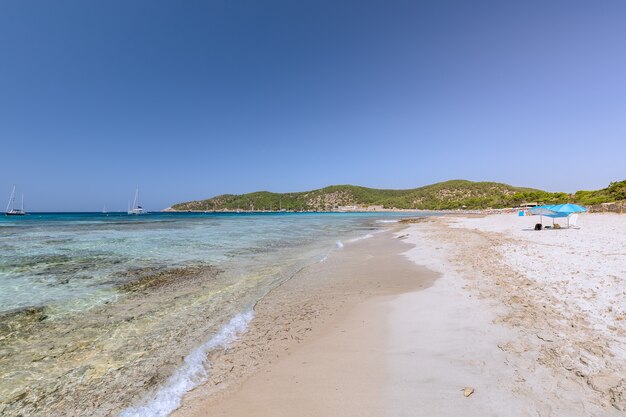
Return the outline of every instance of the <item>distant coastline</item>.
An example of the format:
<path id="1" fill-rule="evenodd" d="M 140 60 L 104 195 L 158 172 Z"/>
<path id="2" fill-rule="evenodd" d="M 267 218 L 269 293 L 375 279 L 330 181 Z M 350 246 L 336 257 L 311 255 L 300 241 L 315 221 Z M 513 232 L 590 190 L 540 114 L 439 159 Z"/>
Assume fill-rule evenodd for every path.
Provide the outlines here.
<path id="1" fill-rule="evenodd" d="M 260 213 L 273 213 L 277 214 L 284 213 L 371 213 L 400 212 L 431 211 L 431 210 L 402 209 L 394 208 L 384 208 L 377 206 L 370 206 L 366 207 L 340 208 L 333 210 L 264 210 L 258 210 L 228 209 L 228 208 L 213 210 L 196 210 L 192 209 L 186 210 L 178 210 L 171 207 L 161 210 L 161 212 L 172 213 L 245 213 L 249 214 Z"/>
<path id="2" fill-rule="evenodd" d="M 451 180 L 418 188 L 401 190 L 371 188 L 349 185 L 336 185 L 304 192 L 278 193 L 262 191 L 239 195 L 225 194 L 205 199 L 174 204 L 162 211 L 169 212 L 372 212 L 399 212 L 420 210 L 427 211 L 491 210 L 518 207 L 526 205 L 557 204 L 572 202 L 588 206 L 618 202 L 626 199 L 626 180 L 609 184 L 606 188 L 593 191 L 580 191 L 570 194 L 562 192 L 549 192 L 531 188 L 519 187 L 493 182 L 475 182 L 464 180 Z"/>

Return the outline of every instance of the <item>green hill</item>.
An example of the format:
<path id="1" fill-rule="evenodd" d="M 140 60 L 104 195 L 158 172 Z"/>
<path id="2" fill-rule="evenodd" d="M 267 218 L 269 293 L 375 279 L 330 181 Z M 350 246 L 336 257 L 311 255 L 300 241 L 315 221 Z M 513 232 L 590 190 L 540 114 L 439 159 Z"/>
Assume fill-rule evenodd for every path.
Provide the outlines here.
<path id="1" fill-rule="evenodd" d="M 384 208 L 439 210 L 464 208 L 471 209 L 498 208 L 516 206 L 525 202 L 534 202 L 549 204 L 568 202 L 571 197 L 565 193 L 554 193 L 528 188 L 515 187 L 506 184 L 491 182 L 474 182 L 463 180 L 452 180 L 418 188 L 403 190 L 377 189 L 348 185 L 336 185 L 305 192 L 283 193 L 274 193 L 263 191 L 240 195 L 225 194 L 204 200 L 174 204 L 171 209 L 176 211 L 233 210 L 277 210 L 282 209 L 290 211 L 332 211 L 348 206 L 357 206 L 362 209 L 371 206 L 380 206 Z"/>
<path id="2" fill-rule="evenodd" d="M 626 200 L 626 180 L 618 182 L 613 182 L 606 188 L 594 191 L 579 191 L 574 194 L 573 200 L 584 205 L 591 205 Z"/>

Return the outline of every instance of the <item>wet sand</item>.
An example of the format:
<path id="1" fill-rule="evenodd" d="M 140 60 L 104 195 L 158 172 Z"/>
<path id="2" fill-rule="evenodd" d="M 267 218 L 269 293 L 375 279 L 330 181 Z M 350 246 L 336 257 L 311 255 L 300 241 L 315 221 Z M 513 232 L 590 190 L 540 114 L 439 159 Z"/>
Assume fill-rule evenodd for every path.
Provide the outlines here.
<path id="1" fill-rule="evenodd" d="M 437 276 L 400 255 L 412 246 L 400 240 L 390 231 L 365 240 L 349 244 L 329 257 L 327 261 L 310 267 L 273 291 L 258 304 L 250 330 L 227 352 L 216 353 L 211 359 L 213 376 L 208 383 L 188 394 L 174 416 L 262 416 L 300 416 L 347 415 L 379 415 L 385 406 L 380 384 L 386 377 L 386 368 L 380 365 L 386 355 L 389 309 L 387 302 L 397 295 L 430 287 Z"/>

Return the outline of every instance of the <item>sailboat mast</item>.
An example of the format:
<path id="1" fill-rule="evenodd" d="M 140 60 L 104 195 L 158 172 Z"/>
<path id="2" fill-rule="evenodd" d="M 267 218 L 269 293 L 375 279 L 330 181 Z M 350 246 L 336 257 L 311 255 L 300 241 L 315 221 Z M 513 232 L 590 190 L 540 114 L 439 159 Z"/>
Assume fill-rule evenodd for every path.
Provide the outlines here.
<path id="1" fill-rule="evenodd" d="M 24 194 L 22 194 L 21 207 L 21 211 L 24 212 Z"/>
<path id="2" fill-rule="evenodd" d="M 133 206 L 133 210 L 134 209 L 138 208 L 140 204 L 139 203 L 139 194 L 138 187 L 137 185 L 136 191 L 135 198 Z"/>
<path id="3" fill-rule="evenodd" d="M 16 188 L 14 184 L 12 191 L 9 201 L 7 205 L 6 212 L 9 212 L 10 208 L 13 208 L 14 202 L 15 190 Z"/>

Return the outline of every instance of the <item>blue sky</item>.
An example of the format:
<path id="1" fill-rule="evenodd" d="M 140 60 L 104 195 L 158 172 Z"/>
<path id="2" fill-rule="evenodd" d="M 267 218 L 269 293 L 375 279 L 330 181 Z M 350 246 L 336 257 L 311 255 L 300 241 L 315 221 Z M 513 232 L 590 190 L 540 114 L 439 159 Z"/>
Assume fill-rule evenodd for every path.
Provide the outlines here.
<path id="1" fill-rule="evenodd" d="M 158 210 L 178 201 L 259 190 L 298 191 L 345 183 L 384 188 L 409 188 L 449 179 L 491 180 L 558 191 L 602 188 L 612 181 L 626 178 L 626 3 L 622 1 L 273 1 L 36 1 L 6 0 L 0 3 L 0 138 L 1 144 L 0 199 L 8 198 L 12 183 L 25 193 L 29 210 L 77 210 L 124 209 L 139 183 L 145 207 Z"/>

